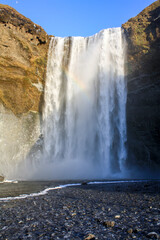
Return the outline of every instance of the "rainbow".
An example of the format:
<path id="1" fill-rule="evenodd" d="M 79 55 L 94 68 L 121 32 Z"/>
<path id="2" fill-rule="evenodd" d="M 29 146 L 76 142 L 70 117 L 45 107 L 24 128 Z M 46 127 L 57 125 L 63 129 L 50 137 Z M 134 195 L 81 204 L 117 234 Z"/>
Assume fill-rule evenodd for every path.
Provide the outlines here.
<path id="1" fill-rule="evenodd" d="M 87 92 L 87 89 L 85 84 L 74 74 L 72 73 L 74 72 L 70 72 L 67 67 L 63 66 L 62 65 L 62 70 L 66 75 L 66 76 L 74 82 L 82 91 Z"/>

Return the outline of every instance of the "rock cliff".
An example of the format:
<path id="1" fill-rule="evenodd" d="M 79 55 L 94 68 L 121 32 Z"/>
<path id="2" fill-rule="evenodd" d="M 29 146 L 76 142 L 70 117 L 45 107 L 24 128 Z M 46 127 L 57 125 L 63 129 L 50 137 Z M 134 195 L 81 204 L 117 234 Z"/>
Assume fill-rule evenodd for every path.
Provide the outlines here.
<path id="1" fill-rule="evenodd" d="M 41 100 L 43 96 L 43 90 L 46 66 L 47 62 L 47 55 L 49 40 L 49 38 L 45 31 L 39 26 L 28 19 L 9 6 L 0 4 L 0 101 L 6 108 L 11 110 L 15 115 L 26 113 L 30 111 L 39 111 Z"/>
<path id="2" fill-rule="evenodd" d="M 0 175 L 3 175 L 7 177 L 12 177 L 11 171 L 16 168 L 17 164 L 25 159 L 28 153 L 39 137 L 41 133 L 41 126 L 40 122 L 43 97 L 45 76 L 47 61 L 47 57 L 49 42 L 49 37 L 42 28 L 25 17 L 9 6 L 0 4 L 0 134 L 0 140 L 1 144 L 0 151 Z"/>
<path id="3" fill-rule="evenodd" d="M 122 25 L 126 34 L 127 44 L 127 56 L 126 67 L 128 91 L 127 104 L 127 119 L 128 141 L 128 153 L 129 162 L 134 166 L 139 165 L 140 168 L 147 169 L 151 169 L 155 171 L 160 167 L 160 1 L 158 0 L 149 6 L 140 13 L 136 17 L 132 18 L 126 23 Z"/>

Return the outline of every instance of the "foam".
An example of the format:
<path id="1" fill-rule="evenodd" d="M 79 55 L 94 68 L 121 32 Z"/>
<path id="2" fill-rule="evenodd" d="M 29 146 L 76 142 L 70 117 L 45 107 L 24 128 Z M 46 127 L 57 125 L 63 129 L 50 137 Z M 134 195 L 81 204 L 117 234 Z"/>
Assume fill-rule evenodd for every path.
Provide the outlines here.
<path id="1" fill-rule="evenodd" d="M 13 200 L 17 200 L 29 198 L 36 197 L 40 196 L 45 195 L 50 191 L 54 190 L 61 189 L 74 186 L 79 186 L 83 184 L 81 183 L 72 183 L 74 184 L 69 184 L 61 185 L 54 187 L 47 188 L 37 193 L 25 194 L 20 195 L 15 197 L 12 197 L 0 198 L 0 202 L 5 202 Z M 117 180 L 119 181 L 115 180 L 117 181 L 95 181 L 87 182 L 87 185 L 100 184 L 108 184 L 125 183 L 132 183 L 143 182 L 147 182 L 150 180 Z M 12 182 L 14 181 L 9 181 Z"/>
<path id="2" fill-rule="evenodd" d="M 5 180 L 1 182 L 0 183 L 0 184 L 7 183 L 14 183 L 15 184 L 19 182 L 16 180 Z"/>
<path id="3" fill-rule="evenodd" d="M 54 187 L 44 189 L 44 190 L 37 193 L 25 194 L 20 195 L 15 197 L 12 197 L 0 198 L 0 202 L 3 201 L 17 200 L 22 199 L 41 196 L 44 195 L 46 195 L 49 191 L 54 190 L 60 189 L 72 186 L 78 186 L 82 184 L 80 183 L 76 183 L 74 184 L 69 184 L 61 185 Z"/>

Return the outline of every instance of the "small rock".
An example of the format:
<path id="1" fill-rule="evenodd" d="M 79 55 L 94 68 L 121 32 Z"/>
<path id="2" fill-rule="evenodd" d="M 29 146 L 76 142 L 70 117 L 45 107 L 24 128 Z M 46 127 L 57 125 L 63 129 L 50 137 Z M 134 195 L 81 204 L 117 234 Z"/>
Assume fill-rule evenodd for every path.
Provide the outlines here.
<path id="1" fill-rule="evenodd" d="M 89 183 L 87 182 L 82 182 L 81 185 L 87 185 Z"/>
<path id="2" fill-rule="evenodd" d="M 70 235 L 68 234 L 64 236 L 64 239 L 69 239 Z"/>
<path id="3" fill-rule="evenodd" d="M 1 229 L 3 230 L 7 229 L 7 226 L 5 226 Z"/>
<path id="4" fill-rule="evenodd" d="M 107 221 L 102 224 L 105 226 L 110 227 L 114 227 L 115 226 L 115 222 L 113 221 Z"/>
<path id="5" fill-rule="evenodd" d="M 77 214 L 75 213 L 70 214 L 73 216 L 74 216 Z"/>
<path id="6" fill-rule="evenodd" d="M 137 232 L 143 231 L 141 229 L 136 227 L 134 230 L 135 233 L 139 233 Z"/>
<path id="7" fill-rule="evenodd" d="M 155 232 L 151 232 L 147 234 L 147 236 L 152 238 L 155 239 L 160 239 L 160 236 Z"/>
<path id="8" fill-rule="evenodd" d="M 63 209 L 66 210 L 68 209 L 67 206 L 63 206 Z"/>
<path id="9" fill-rule="evenodd" d="M 134 233 L 133 232 L 133 229 L 131 228 L 126 231 L 130 234 Z"/>
<path id="10" fill-rule="evenodd" d="M 146 188 L 149 187 L 149 186 L 148 182 L 147 184 L 144 184 L 145 189 Z"/>
<path id="11" fill-rule="evenodd" d="M 95 239 L 95 235 L 93 234 L 88 234 L 87 238 L 86 236 L 84 240 L 94 240 Z"/>
<path id="12" fill-rule="evenodd" d="M 115 218 L 115 219 L 119 219 L 120 217 L 120 215 L 116 215 Z"/>
<path id="13" fill-rule="evenodd" d="M 3 182 L 4 180 L 4 176 L 0 176 L 0 182 Z"/>

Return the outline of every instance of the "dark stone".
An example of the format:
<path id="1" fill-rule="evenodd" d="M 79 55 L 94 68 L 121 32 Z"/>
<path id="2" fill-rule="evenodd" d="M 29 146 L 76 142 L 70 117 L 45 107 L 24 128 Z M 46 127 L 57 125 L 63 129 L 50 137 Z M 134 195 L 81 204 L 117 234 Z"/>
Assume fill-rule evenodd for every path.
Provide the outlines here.
<path id="1" fill-rule="evenodd" d="M 87 185 L 89 183 L 87 182 L 82 182 L 81 185 Z"/>
<path id="2" fill-rule="evenodd" d="M 138 167 L 141 172 L 145 173 L 145 175 L 140 174 L 141 177 L 158 177 L 160 169 L 160 116 L 160 53 L 160 0 L 156 1 L 145 9 L 135 17 L 130 19 L 129 21 L 122 25 L 126 36 L 127 45 L 126 73 L 128 94 L 127 99 L 127 128 L 128 150 L 128 155 L 127 166 L 135 172 L 135 167 Z"/>

